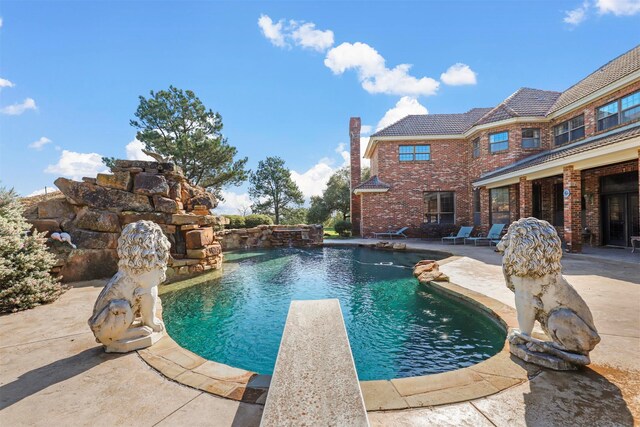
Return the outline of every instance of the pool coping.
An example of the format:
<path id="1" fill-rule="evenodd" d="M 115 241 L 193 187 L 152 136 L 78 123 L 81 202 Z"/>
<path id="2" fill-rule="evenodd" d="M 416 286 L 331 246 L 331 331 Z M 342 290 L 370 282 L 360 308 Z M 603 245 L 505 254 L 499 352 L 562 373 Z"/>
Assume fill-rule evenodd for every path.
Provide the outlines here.
<path id="1" fill-rule="evenodd" d="M 449 372 L 389 380 L 359 381 L 367 411 L 399 410 L 437 406 L 468 401 L 488 396 L 523 383 L 540 372 L 538 367 L 521 361 L 510 354 L 506 338 L 502 349 L 492 357 L 474 365 Z M 137 352 L 141 358 L 152 367 L 166 377 L 181 384 L 221 397 L 233 400 L 264 405 L 272 375 L 263 375 L 208 360 L 178 345 L 167 333 L 162 339 L 152 346 Z M 516 311 L 512 307 L 485 295 L 450 282 L 431 282 L 422 284 L 483 312 L 507 330 L 517 327 Z"/>

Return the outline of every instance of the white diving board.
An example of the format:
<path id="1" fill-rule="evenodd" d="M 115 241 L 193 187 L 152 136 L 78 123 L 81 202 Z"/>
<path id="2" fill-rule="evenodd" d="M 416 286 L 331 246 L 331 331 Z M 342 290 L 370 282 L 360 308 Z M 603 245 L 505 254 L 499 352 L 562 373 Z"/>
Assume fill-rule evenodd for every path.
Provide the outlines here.
<path id="1" fill-rule="evenodd" d="M 261 422 L 261 427 L 302 426 L 369 426 L 364 403 L 338 299 L 306 301 L 292 301 L 289 310 Z"/>

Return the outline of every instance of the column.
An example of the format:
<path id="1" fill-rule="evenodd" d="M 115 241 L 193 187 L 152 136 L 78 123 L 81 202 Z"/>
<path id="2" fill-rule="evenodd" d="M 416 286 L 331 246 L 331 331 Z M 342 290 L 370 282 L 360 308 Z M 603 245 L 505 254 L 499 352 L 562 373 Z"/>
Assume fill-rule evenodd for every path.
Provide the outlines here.
<path id="1" fill-rule="evenodd" d="M 532 187 L 533 182 L 525 177 L 520 177 L 519 182 L 519 204 L 520 218 L 527 218 L 533 216 L 532 208 L 533 194 Z"/>
<path id="2" fill-rule="evenodd" d="M 564 236 L 568 252 L 581 252 L 582 248 L 582 231 L 581 208 L 581 170 L 575 170 L 573 166 L 565 166 L 563 169 L 563 186 L 564 208 Z"/>

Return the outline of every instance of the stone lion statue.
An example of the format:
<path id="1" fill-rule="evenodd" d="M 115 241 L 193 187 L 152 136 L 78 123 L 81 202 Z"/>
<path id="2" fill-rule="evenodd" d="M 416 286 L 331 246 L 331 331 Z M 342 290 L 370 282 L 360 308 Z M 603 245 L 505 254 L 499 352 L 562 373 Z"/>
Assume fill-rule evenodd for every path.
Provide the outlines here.
<path id="1" fill-rule="evenodd" d="M 554 227 L 545 221 L 531 217 L 521 219 L 512 223 L 507 232 L 497 246 L 497 250 L 503 253 L 503 271 L 508 288 L 514 292 L 519 328 L 511 331 L 509 335 L 510 349 L 513 354 L 529 362 L 557 370 L 569 370 L 591 363 L 588 354 L 600 341 L 590 310 L 578 293 L 562 276 L 560 260 L 562 256 L 561 241 Z M 551 341 L 539 340 L 531 336 L 536 319 Z"/>
<path id="2" fill-rule="evenodd" d="M 139 221 L 125 226 L 118 241 L 118 271 L 108 283 L 98 297 L 88 323 L 98 342 L 104 344 L 106 352 L 126 352 L 148 347 L 161 338 L 164 330 L 164 323 L 156 317 L 156 307 L 158 300 L 158 285 L 166 279 L 165 273 L 169 254 L 170 244 L 158 225 L 150 221 Z"/>

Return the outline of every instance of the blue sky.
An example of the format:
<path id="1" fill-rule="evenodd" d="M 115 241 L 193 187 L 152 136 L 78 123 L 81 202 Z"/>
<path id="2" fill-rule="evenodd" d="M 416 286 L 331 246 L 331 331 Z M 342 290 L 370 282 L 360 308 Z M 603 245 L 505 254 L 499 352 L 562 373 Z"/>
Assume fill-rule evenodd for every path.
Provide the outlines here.
<path id="1" fill-rule="evenodd" d="M 207 106 L 222 114 L 225 134 L 242 156 L 248 156 L 251 169 L 269 154 L 283 157 L 306 196 L 320 192 L 332 171 L 343 165 L 348 135 L 349 116 L 360 116 L 371 131 L 406 114 L 462 112 L 470 108 L 494 106 L 521 86 L 562 91 L 600 66 L 640 43 L 640 0 L 449 2 L 230 2 L 158 2 L 4 1 L 0 6 L 0 183 L 26 195 L 50 185 L 60 175 L 73 177 L 92 176 L 102 168 L 97 156 L 137 157 L 134 129 L 129 126 L 140 95 L 173 86 L 194 91 Z M 246 186 L 226 188 L 226 201 L 220 211 L 232 212 L 248 202 Z"/>

